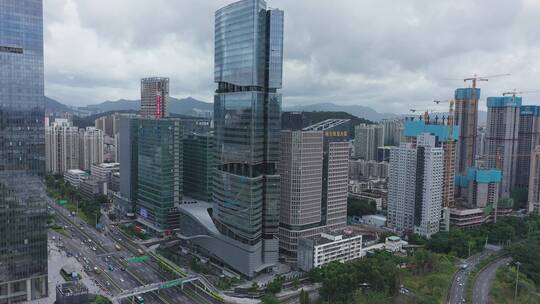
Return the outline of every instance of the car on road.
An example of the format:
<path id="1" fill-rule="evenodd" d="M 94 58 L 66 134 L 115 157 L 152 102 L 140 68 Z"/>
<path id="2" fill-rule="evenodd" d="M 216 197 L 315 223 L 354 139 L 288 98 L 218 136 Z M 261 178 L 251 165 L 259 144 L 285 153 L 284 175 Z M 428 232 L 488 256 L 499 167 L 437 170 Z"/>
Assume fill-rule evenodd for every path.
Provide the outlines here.
<path id="1" fill-rule="evenodd" d="M 461 269 L 467 269 L 469 265 L 467 264 L 463 264 L 461 267 Z"/>
<path id="2" fill-rule="evenodd" d="M 96 247 L 92 247 L 93 252 L 94 251 L 97 251 Z"/>

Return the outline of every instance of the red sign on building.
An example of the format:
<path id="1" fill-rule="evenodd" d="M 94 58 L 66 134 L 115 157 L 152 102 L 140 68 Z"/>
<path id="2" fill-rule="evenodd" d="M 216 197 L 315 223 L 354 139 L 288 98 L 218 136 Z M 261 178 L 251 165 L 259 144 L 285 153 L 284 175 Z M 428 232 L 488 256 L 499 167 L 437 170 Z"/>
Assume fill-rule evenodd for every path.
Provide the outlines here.
<path id="1" fill-rule="evenodd" d="M 161 106 L 161 95 L 157 95 L 156 98 L 156 109 L 155 113 L 156 119 L 160 119 L 162 115 Z"/>

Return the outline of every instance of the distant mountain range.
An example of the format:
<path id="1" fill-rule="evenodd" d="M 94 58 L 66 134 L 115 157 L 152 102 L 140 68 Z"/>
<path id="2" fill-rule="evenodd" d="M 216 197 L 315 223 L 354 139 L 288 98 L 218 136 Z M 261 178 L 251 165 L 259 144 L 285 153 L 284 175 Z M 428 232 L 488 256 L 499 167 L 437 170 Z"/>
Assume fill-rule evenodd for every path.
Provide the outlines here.
<path id="1" fill-rule="evenodd" d="M 380 121 L 384 119 L 390 119 L 399 118 L 401 115 L 390 113 L 380 113 L 371 108 L 366 106 L 356 105 L 339 105 L 332 103 L 317 103 L 319 104 L 303 105 L 293 106 L 289 107 L 285 107 L 284 110 L 289 111 L 319 111 L 342 112 L 346 112 L 357 117 L 366 119 L 372 121 Z"/>
<path id="2" fill-rule="evenodd" d="M 75 107 L 65 105 L 53 99 L 46 97 L 46 108 L 48 113 L 54 113 L 69 112 L 78 116 L 85 116 L 114 111 L 138 111 L 140 108 L 140 100 L 130 100 L 122 99 L 115 101 L 108 101 L 83 107 Z M 326 112 L 346 112 L 357 117 L 373 121 L 379 121 L 383 119 L 389 119 L 401 117 L 400 115 L 389 113 L 380 113 L 369 107 L 357 105 L 339 105 L 331 103 L 320 103 L 318 104 L 283 107 L 283 111 L 300 111 L 311 112 L 315 111 Z M 193 116 L 209 116 L 213 111 L 213 104 L 195 99 L 190 97 L 181 99 L 171 97 L 169 108 L 170 113 L 175 114 Z"/>

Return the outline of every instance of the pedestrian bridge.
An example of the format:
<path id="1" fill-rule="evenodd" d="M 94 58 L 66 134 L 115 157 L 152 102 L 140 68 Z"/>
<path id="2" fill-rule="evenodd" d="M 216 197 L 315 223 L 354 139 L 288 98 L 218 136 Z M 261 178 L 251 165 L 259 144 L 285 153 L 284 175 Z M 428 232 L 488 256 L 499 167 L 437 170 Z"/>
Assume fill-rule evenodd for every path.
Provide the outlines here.
<path id="1" fill-rule="evenodd" d="M 114 297 L 114 300 L 118 301 L 118 300 L 131 297 L 150 292 L 165 289 L 171 288 L 172 287 L 179 286 L 183 289 L 184 284 L 199 280 L 200 279 L 197 275 L 173 280 L 170 281 L 154 283 L 141 286 L 128 290 L 122 292 Z"/>

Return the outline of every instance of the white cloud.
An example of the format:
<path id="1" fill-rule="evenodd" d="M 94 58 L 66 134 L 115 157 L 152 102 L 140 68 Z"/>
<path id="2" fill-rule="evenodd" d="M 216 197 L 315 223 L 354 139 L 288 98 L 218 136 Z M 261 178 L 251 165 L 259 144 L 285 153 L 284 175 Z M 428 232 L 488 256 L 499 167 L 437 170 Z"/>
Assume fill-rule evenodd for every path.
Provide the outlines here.
<path id="1" fill-rule="evenodd" d="M 540 30 L 540 4 L 533 0 L 432 1 L 320 0 L 268 0 L 270 6 L 284 9 L 286 18 L 284 88 L 284 104 L 327 102 L 368 105 L 380 111 L 406 112 L 412 105 L 432 106 L 429 100 L 451 98 L 454 88 L 464 85 L 459 81 L 444 81 L 443 78 L 459 78 L 474 74 L 496 74 L 510 72 L 513 76 L 482 83 L 483 96 L 499 94 L 509 89 L 540 89 L 535 81 L 540 75 Z M 158 74 L 170 77 L 172 94 L 179 97 L 192 96 L 211 102 L 214 87 L 213 78 L 213 15 L 215 10 L 232 1 L 222 0 L 46 0 L 45 4 L 46 42 L 46 90 L 48 95 L 69 104 L 85 104 L 122 98 L 136 98 L 139 94 L 139 78 Z M 523 97 L 527 103 L 533 103 L 537 94 Z"/>

